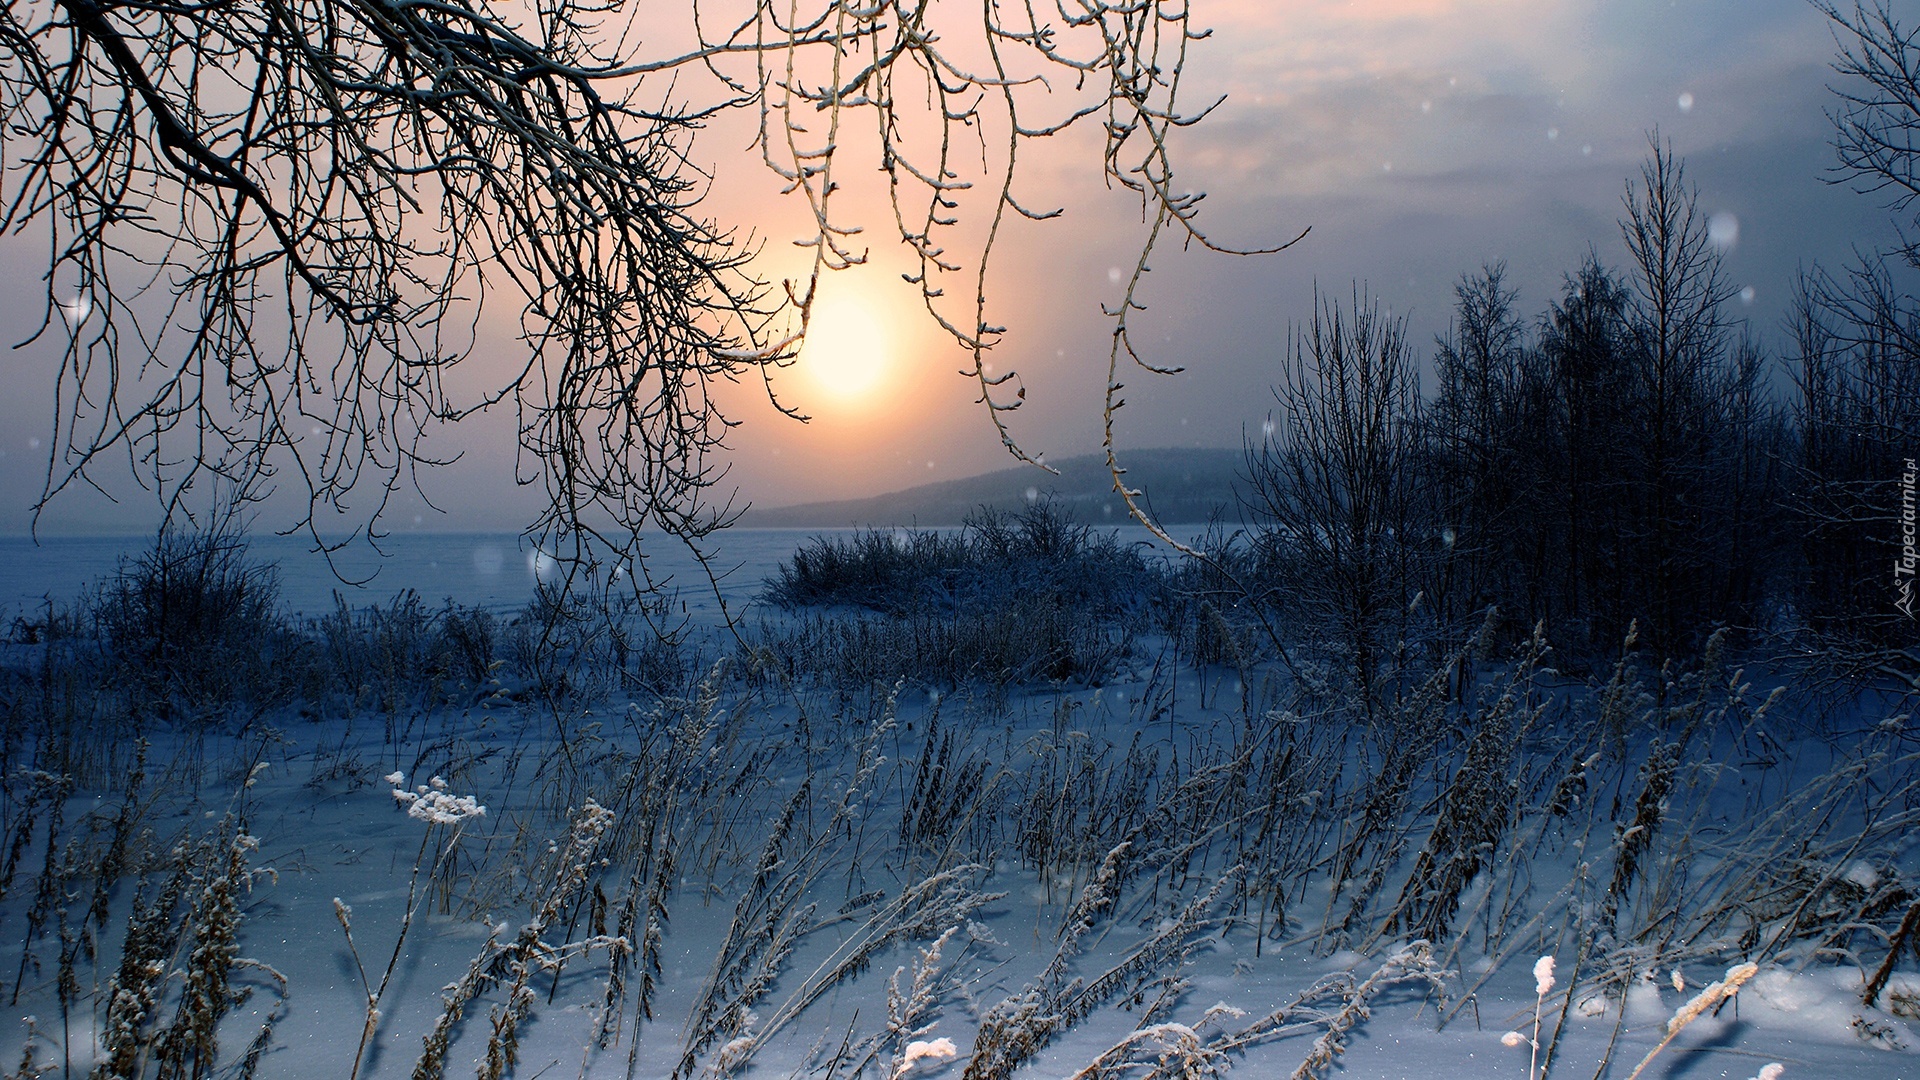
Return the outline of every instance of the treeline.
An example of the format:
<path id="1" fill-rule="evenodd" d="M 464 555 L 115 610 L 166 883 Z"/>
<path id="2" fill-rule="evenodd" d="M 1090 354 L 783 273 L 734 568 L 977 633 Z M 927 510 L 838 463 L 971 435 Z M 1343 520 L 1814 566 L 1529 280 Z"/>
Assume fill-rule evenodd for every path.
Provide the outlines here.
<path id="1" fill-rule="evenodd" d="M 1515 637 L 1544 622 L 1562 649 L 1616 651 L 1631 626 L 1658 656 L 1689 652 L 1717 627 L 1816 634 L 1824 643 L 1876 649 L 1914 645 L 1917 624 L 1895 604 L 1904 460 L 1920 454 L 1920 307 L 1898 280 L 1906 268 L 1866 255 L 1849 272 L 1803 271 L 1778 345 L 1770 349 L 1729 308 L 1736 296 L 1679 160 L 1657 137 L 1639 178 L 1628 183 L 1621 228 L 1628 260 L 1617 270 L 1591 255 L 1536 317 L 1524 312 L 1503 264 L 1490 264 L 1460 279 L 1449 331 L 1435 343 L 1430 393 L 1422 390 L 1419 357 L 1402 320 L 1389 316 L 1358 286 L 1349 299 L 1318 296 L 1312 317 L 1291 334 L 1271 434 L 1247 445 L 1244 506 L 1263 598 L 1325 626 L 1364 686 L 1379 674 L 1384 656 L 1418 625 L 1441 638 L 1459 638 L 1495 607 Z"/>

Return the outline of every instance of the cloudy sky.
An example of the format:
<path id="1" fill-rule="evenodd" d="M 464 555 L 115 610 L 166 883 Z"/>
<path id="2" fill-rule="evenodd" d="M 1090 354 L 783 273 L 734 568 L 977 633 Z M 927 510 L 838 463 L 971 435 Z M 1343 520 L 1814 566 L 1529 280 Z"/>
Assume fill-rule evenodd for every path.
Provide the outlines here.
<path id="1" fill-rule="evenodd" d="M 1288 324 L 1308 316 L 1315 286 L 1344 295 L 1360 281 L 1425 343 L 1446 327 L 1454 280 L 1487 261 L 1504 260 L 1531 318 L 1591 249 L 1612 266 L 1624 261 L 1617 222 L 1626 178 L 1636 174 L 1654 128 L 1683 156 L 1703 209 L 1739 226 L 1725 260 L 1732 280 L 1752 290 L 1734 313 L 1774 341 L 1796 267 L 1890 241 L 1889 214 L 1874 200 L 1828 184 L 1833 40 L 1823 15 L 1801 0 L 1193 0 L 1198 21 L 1215 29 L 1189 65 L 1191 100 L 1227 97 L 1208 121 L 1181 134 L 1187 181 L 1207 194 L 1201 221 L 1221 240 L 1255 246 L 1313 230 L 1284 254 L 1245 258 L 1169 249 L 1156 258 L 1139 334 L 1157 361 L 1187 368 L 1177 378 L 1133 378 L 1118 431 L 1122 448 L 1235 444 L 1266 415 Z M 785 393 L 815 419 L 804 426 L 777 416 L 751 393 L 737 396 L 732 482 L 745 500 L 768 505 L 874 493 L 1008 465 L 970 383 L 954 372 L 964 358 L 914 317 L 896 253 L 877 246 L 870 266 L 829 280 L 842 352 L 872 354 L 851 366 L 810 360 L 786 375 Z M 1014 229 L 1001 247 L 989 296 L 1010 332 L 993 363 L 1020 371 L 1029 392 L 1011 427 L 1027 449 L 1055 459 L 1098 449 L 1107 334 L 1098 305 L 1119 295 L 1112 271 L 1130 265 L 1140 237 L 1138 207 L 1102 188 L 1095 143 L 1080 136 L 1032 155 L 1023 183 L 1024 202 L 1065 206 L 1061 220 Z M 391 520 L 395 528 L 516 528 L 531 516 L 529 496 L 510 487 L 511 432 L 498 425 L 457 434 L 467 460 L 428 483 L 445 516 L 408 503 Z M 43 348 L 0 357 L 11 391 L 0 402 L 0 531 L 20 532 L 42 476 L 53 361 Z M 776 252 L 799 223 L 769 177 L 741 156 L 743 133 L 722 127 L 702 137 L 718 176 L 710 203 L 717 215 L 755 227 Z M 51 531 L 148 526 L 150 503 L 134 497 L 123 510 L 83 496 L 49 514 Z M 38 270 L 13 247 L 0 288 L 32 295 Z"/>
<path id="2" fill-rule="evenodd" d="M 1265 416 L 1287 325 L 1310 313 L 1314 284 L 1346 296 L 1358 280 L 1388 307 L 1407 316 L 1418 343 L 1444 331 L 1459 274 L 1503 258 L 1531 317 L 1591 248 L 1609 265 L 1624 260 L 1617 223 L 1626 179 L 1638 172 L 1654 128 L 1684 157 L 1704 211 L 1739 225 L 1727 270 L 1753 297 L 1734 311 L 1762 335 L 1775 335 L 1797 265 L 1845 260 L 1853 246 L 1886 243 L 1890 218 L 1875 201 L 1827 184 L 1832 38 L 1822 15 L 1803 0 L 1398 0 L 1286 3 L 1196 1 L 1195 10 L 1215 31 L 1188 68 L 1200 101 L 1224 93 L 1227 102 L 1184 141 L 1188 181 L 1208 193 L 1202 220 L 1222 240 L 1260 246 L 1313 227 L 1305 241 L 1279 255 L 1246 259 L 1170 250 L 1155 259 L 1144 340 L 1186 373 L 1171 379 L 1134 378 L 1118 434 L 1123 446 L 1234 445 Z M 1106 337 L 1097 306 L 1117 294 L 1108 271 L 1129 263 L 1139 221 L 1124 199 L 1103 198 L 1085 146 L 1044 161 L 1067 219 L 1023 231 L 995 295 L 1013 332 L 996 359 L 1019 370 L 1031 388 L 1013 430 L 1029 449 L 1060 457 L 1098 448 Z M 740 440 L 742 488 L 767 502 L 860 493 L 1001 466 L 1002 456 L 950 355 L 908 359 L 881 407 L 844 404 L 796 379 L 799 400 L 822 415 L 808 430 L 752 424 Z M 873 273 L 873 292 L 891 287 Z"/>

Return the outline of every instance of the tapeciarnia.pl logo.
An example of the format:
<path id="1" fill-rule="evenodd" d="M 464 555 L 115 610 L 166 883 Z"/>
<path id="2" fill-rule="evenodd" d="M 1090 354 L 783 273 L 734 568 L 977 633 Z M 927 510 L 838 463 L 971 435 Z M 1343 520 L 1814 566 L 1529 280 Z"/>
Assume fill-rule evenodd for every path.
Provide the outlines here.
<path id="1" fill-rule="evenodd" d="M 1896 596 L 1895 606 L 1910 619 L 1914 618 L 1913 598 L 1913 585 L 1917 562 L 1920 558 L 1916 552 L 1916 507 L 1915 494 L 1917 469 L 1915 459 L 1907 458 L 1903 460 L 1904 470 L 1900 479 L 1901 500 L 1899 517 L 1900 527 L 1900 555 L 1896 558 L 1894 567 Z"/>

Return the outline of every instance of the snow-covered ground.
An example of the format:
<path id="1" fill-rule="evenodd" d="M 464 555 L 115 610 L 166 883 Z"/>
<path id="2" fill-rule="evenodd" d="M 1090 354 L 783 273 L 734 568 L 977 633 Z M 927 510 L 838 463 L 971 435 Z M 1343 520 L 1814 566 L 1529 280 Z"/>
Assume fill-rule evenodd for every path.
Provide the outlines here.
<path id="1" fill-rule="evenodd" d="M 1920 1077 L 1920 983 L 1909 955 L 1870 1009 L 1860 998 L 1913 894 L 1914 744 L 1900 721 L 1839 735 L 1711 683 L 1690 715 L 1634 697 L 1617 731 L 1604 730 L 1593 691 L 1544 675 L 1510 688 L 1511 666 L 1485 672 L 1473 707 L 1407 705 L 1435 731 L 1305 713 L 1277 673 L 1167 672 L 1142 664 L 1103 686 L 992 693 L 797 690 L 736 665 L 691 699 L 544 706 L 509 686 L 476 688 L 469 705 L 315 721 L 273 716 L 229 732 L 155 731 L 131 799 L 136 747 L 104 742 L 72 785 L 16 760 L 6 782 L 0 984 L 17 1019 L 0 1032 L 9 1069 L 29 1046 L 50 1076 L 115 1066 L 138 1075 L 422 1076 L 423 1040 L 441 1026 L 451 1073 L 509 1067 L 512 1076 L 1186 1076 L 1526 1077 L 1551 1044 L 1553 1076 L 1626 1076 L 1666 1035 L 1675 1012 L 1747 960 L 1760 966 L 1734 997 L 1683 1026 L 1641 1075 L 1652 1077 Z M 229 1001 L 209 1064 L 187 1000 Z M 122 962 L 130 916 L 153 931 L 145 970 Z M 171 922 L 147 909 L 172 880 L 179 886 Z M 232 945 L 223 955 L 219 899 L 231 887 Z M 1664 787 L 1647 794 L 1663 746 L 1675 746 Z M 1440 825 L 1494 831 L 1448 847 Z M 1536 995 L 1540 957 L 1556 959 L 1552 986 Z M 1410 941 L 1414 925 L 1446 927 L 1429 942 Z M 1419 915 L 1451 891 L 1455 913 Z M 222 954 L 231 986 L 207 988 Z"/>

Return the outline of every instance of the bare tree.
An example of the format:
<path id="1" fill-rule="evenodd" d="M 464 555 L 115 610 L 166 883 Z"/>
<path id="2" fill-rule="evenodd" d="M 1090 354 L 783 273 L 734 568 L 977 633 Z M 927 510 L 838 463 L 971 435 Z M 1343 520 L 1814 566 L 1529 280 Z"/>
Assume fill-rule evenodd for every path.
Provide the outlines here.
<path id="1" fill-rule="evenodd" d="M 1420 392 L 1404 320 L 1387 314 L 1356 286 L 1350 310 L 1316 292 L 1312 321 L 1291 335 L 1281 384 L 1275 389 L 1280 421 L 1274 438 L 1246 449 L 1249 490 L 1244 504 L 1267 543 L 1290 553 L 1297 564 L 1294 598 L 1302 611 L 1330 627 L 1356 684 L 1370 707 L 1381 675 L 1386 637 L 1410 599 Z"/>
<path id="2" fill-rule="evenodd" d="M 987 306 L 992 247 L 1009 215 L 1048 218 L 1059 211 L 1019 202 L 1014 190 L 1022 148 L 1083 121 L 1102 124 L 1106 175 L 1140 197 L 1148 221 L 1139 267 L 1166 231 L 1206 243 L 1194 220 L 1200 198 L 1177 186 L 1166 136 L 1198 117 L 1177 96 L 1189 45 L 1204 35 L 1173 0 L 1090 0 L 963 9 L 926 0 L 686 2 L 684 51 L 636 56 L 642 16 L 634 0 L 252 0 L 180 5 L 128 0 L 20 0 L 0 14 L 0 121 L 6 231 L 47 243 L 46 301 L 39 335 L 65 340 L 54 438 L 41 505 L 120 457 L 175 510 L 193 485 L 213 475 L 248 497 L 270 482 L 303 488 L 315 541 L 347 522 L 373 536 L 391 493 L 440 460 L 424 440 L 437 429 L 495 406 L 517 411 L 524 482 L 544 484 L 550 507 L 535 528 L 627 561 L 650 526 L 695 544 L 734 516 L 729 501 L 709 498 L 729 425 L 711 391 L 720 381 L 759 378 L 778 407 L 772 374 L 795 354 L 822 274 L 863 261 L 868 241 L 833 202 L 857 118 L 872 126 L 892 197 L 893 238 L 914 253 L 920 297 L 931 317 L 974 356 L 971 373 L 1004 443 L 1020 453 L 1002 418 L 1025 395 L 1014 372 L 990 375 L 981 355 L 1000 338 Z M 809 207 L 811 270 L 781 284 L 764 279 L 739 231 L 706 216 L 693 135 L 718 115 L 759 115 L 759 154 L 781 190 Z M 481 308 L 501 302 L 518 314 L 521 348 L 503 370 L 473 363 Z M 1118 351 L 1135 290 L 1114 311 Z M 661 11 L 647 12 L 645 29 L 672 38 Z M 1054 95 L 1049 73 L 1084 90 Z"/>
<path id="3" fill-rule="evenodd" d="M 1834 125 L 1839 181 L 1852 183 L 1861 192 L 1884 194 L 1892 211 L 1904 218 L 1914 214 L 1915 199 L 1920 197 L 1920 170 L 1915 159 L 1920 153 L 1920 45 L 1913 30 L 1899 24 L 1889 0 L 1876 0 L 1871 7 L 1856 1 L 1850 14 L 1829 0 L 1815 0 L 1815 4 L 1832 22 L 1840 53 L 1833 66 L 1844 82 L 1832 90 L 1840 104 L 1829 116 Z M 1920 239 L 1904 230 L 1898 251 L 1910 265 L 1920 266 Z M 1911 222 L 1920 227 L 1920 215 Z"/>
<path id="4" fill-rule="evenodd" d="M 1798 396 L 1794 418 L 1800 443 L 1791 476 L 1790 507 L 1804 537 L 1798 598 L 1809 623 L 1825 640 L 1827 656 L 1850 686 L 1864 678 L 1895 677 L 1909 689 L 1920 689 L 1920 655 L 1910 611 L 1898 607 L 1900 575 L 1886 573 L 1898 553 L 1900 495 L 1895 487 L 1920 436 L 1920 306 L 1882 253 L 1874 253 L 1839 278 L 1817 267 L 1801 277 L 1788 323 L 1797 354 L 1793 359 Z M 1889 0 L 1854 4 L 1850 13 L 1828 0 L 1816 0 L 1833 25 L 1839 55 L 1833 66 L 1843 81 L 1832 89 L 1840 104 L 1829 115 L 1835 127 L 1837 181 L 1886 198 L 1901 239 L 1891 252 L 1910 268 L 1920 268 L 1920 240 L 1912 228 L 1920 176 L 1920 38 L 1897 20 Z"/>
<path id="5" fill-rule="evenodd" d="M 1732 348 L 1723 380 L 1722 419 L 1726 435 L 1715 442 L 1715 512 L 1721 520 L 1719 535 L 1721 558 L 1716 577 L 1720 592 L 1711 602 L 1711 611 L 1749 626 L 1763 626 L 1775 614 L 1770 601 L 1781 593 L 1784 553 L 1790 549 L 1790 536 L 1779 510 L 1784 493 L 1792 440 L 1789 413 L 1771 387 L 1769 375 L 1777 360 L 1743 327 Z"/>
<path id="6" fill-rule="evenodd" d="M 1517 566 L 1512 548 L 1522 465 L 1519 456 L 1520 387 L 1528 342 L 1514 307 L 1518 293 L 1507 283 L 1505 263 L 1491 263 L 1476 274 L 1463 275 L 1455 287 L 1456 306 L 1448 334 L 1438 341 L 1434 364 L 1438 388 L 1427 413 L 1429 467 L 1433 472 L 1432 509 L 1440 532 L 1436 576 L 1430 580 L 1431 598 L 1452 623 L 1466 627 L 1472 615 L 1511 592 Z"/>
<path id="7" fill-rule="evenodd" d="M 1541 325 L 1540 346 L 1523 379 L 1524 420 L 1516 427 L 1527 469 L 1522 482 L 1526 521 L 1523 546 L 1529 588 L 1524 612 L 1532 619 L 1564 625 L 1571 619 L 1587 624 L 1586 633 L 1573 635 L 1586 645 L 1612 644 L 1625 629 L 1624 569 L 1626 424 L 1631 412 L 1631 345 L 1628 329 L 1628 288 L 1591 254 L 1579 271 L 1564 278 L 1561 298 L 1551 303 Z"/>
<path id="8" fill-rule="evenodd" d="M 1789 507 L 1799 528 L 1802 578 L 1796 599 L 1811 626 L 1831 640 L 1857 643 L 1912 642 L 1912 626 L 1891 606 L 1888 568 L 1898 553 L 1898 521 L 1890 483 L 1920 440 L 1920 303 L 1898 288 L 1885 259 L 1865 256 L 1842 276 L 1817 266 L 1800 275 L 1788 320 L 1795 391 L 1793 419 L 1798 442 L 1792 461 Z"/>
<path id="9" fill-rule="evenodd" d="M 1703 533 L 1711 519 L 1702 503 L 1711 473 L 1708 460 L 1722 399 L 1726 327 L 1722 308 L 1735 292 L 1723 274 L 1720 253 L 1711 245 L 1695 189 L 1686 182 L 1684 165 L 1654 131 L 1649 135 L 1650 151 L 1638 185 L 1628 182 L 1621 227 L 1631 264 L 1629 280 L 1636 302 L 1631 323 L 1637 354 L 1637 400 L 1643 424 L 1630 444 L 1638 460 L 1635 570 L 1647 576 L 1646 601 L 1655 640 L 1663 650 L 1676 646 L 1683 627 L 1701 607 L 1697 600 Z"/>

